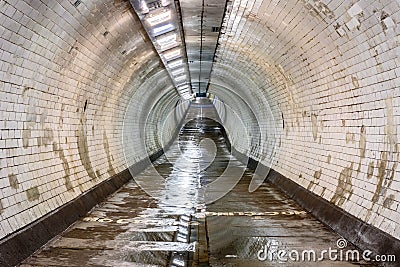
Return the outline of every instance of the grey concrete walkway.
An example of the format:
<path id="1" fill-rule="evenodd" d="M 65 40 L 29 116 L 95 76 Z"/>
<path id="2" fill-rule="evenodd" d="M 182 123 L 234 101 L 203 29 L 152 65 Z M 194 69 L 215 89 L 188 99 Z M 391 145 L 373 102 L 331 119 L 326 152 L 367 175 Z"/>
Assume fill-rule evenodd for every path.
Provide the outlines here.
<path id="1" fill-rule="evenodd" d="M 179 136 L 179 142 L 171 147 L 168 153 L 157 160 L 153 167 L 149 167 L 135 179 L 145 183 L 148 191 L 157 195 L 159 199 L 148 196 L 134 181 L 130 182 L 107 200 L 27 260 L 20 266 L 204 266 L 371 266 L 364 262 L 352 263 L 346 260 L 346 251 L 354 248 L 349 244 L 340 252 L 337 241 L 341 238 L 308 214 L 271 184 L 266 183 L 253 193 L 248 193 L 248 185 L 253 172 L 230 155 L 221 130 L 215 110 L 206 99 L 192 104 L 188 113 L 185 125 Z M 207 204 L 210 192 L 203 190 L 212 182 L 216 180 L 228 167 L 228 162 L 230 167 L 245 170 L 242 178 L 233 190 L 217 201 Z M 323 254 L 322 261 L 312 262 L 313 253 L 304 250 L 315 251 L 317 260 L 321 255 L 321 251 L 330 249 L 338 251 L 330 255 L 337 261 L 329 260 L 329 254 Z M 210 189 L 212 195 L 224 191 L 224 182 Z M 205 138 L 212 139 L 216 146 L 210 148 L 209 143 L 198 144 Z M 278 262 L 276 250 L 283 250 L 288 253 Z M 164 181 L 162 185 L 153 183 L 155 176 L 161 176 Z M 290 256 L 295 259 L 298 251 L 298 261 L 288 260 Z M 214 159 L 209 163 L 210 155 Z M 304 253 L 305 260 L 301 261 Z"/>

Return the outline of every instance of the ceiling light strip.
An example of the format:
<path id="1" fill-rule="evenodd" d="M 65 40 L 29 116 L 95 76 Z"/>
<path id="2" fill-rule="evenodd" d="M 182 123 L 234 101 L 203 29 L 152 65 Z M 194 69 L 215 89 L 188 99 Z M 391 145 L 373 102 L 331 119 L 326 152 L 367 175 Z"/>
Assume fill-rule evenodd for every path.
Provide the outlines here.
<path id="1" fill-rule="evenodd" d="M 175 5 L 174 1 L 170 0 L 130 0 L 131 3 L 142 24 L 169 74 L 177 92 L 184 98 L 190 97 L 192 93 L 192 89 L 189 82 L 190 76 L 187 60 L 185 45 L 183 40 L 179 10 Z M 177 88 L 183 85 L 187 86 L 184 88 Z"/>

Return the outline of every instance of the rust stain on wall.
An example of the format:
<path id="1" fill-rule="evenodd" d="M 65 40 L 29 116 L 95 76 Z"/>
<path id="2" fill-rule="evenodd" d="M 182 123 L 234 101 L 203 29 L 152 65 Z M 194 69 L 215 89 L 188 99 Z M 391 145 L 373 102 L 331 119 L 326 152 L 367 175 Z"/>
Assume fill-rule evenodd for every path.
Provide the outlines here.
<path id="1" fill-rule="evenodd" d="M 322 169 L 318 170 L 320 171 L 315 171 L 314 176 L 315 179 L 318 180 L 320 179 L 322 173 Z"/>
<path id="2" fill-rule="evenodd" d="M 22 131 L 22 144 L 24 148 L 30 147 L 30 140 L 33 134 L 38 146 L 46 146 L 51 144 L 54 138 L 54 133 L 52 128 L 46 128 L 45 125 L 48 116 L 47 109 L 43 109 L 38 117 L 38 114 L 40 111 L 36 103 L 36 99 L 44 97 L 37 95 L 31 95 L 34 94 L 45 94 L 44 92 L 40 92 L 36 90 L 29 90 L 34 88 L 29 87 L 24 89 L 23 96 L 27 100 L 26 120 L 25 127 Z M 34 131 L 34 134 L 31 132 Z"/>
<path id="3" fill-rule="evenodd" d="M 338 183 L 336 190 L 333 197 L 332 196 L 331 202 L 339 206 L 342 206 L 347 199 L 348 201 L 353 193 L 352 184 L 352 180 L 353 164 L 352 162 L 350 166 L 343 169 L 339 176 Z"/>
<path id="4" fill-rule="evenodd" d="M 22 95 L 24 99 L 24 101 L 26 105 L 26 123 L 24 123 L 24 128 L 22 131 L 22 142 L 23 148 L 28 148 L 30 144 L 30 140 L 32 136 L 32 128 L 35 126 L 37 118 L 37 112 L 35 96 L 34 95 L 37 91 L 32 87 L 25 86 Z"/>
<path id="5" fill-rule="evenodd" d="M 385 195 L 387 188 L 390 188 L 394 178 L 395 172 L 397 168 L 400 158 L 399 157 L 398 138 L 397 133 L 397 123 L 396 125 L 393 109 L 393 97 L 390 97 L 385 100 L 387 117 L 386 118 L 386 125 L 384 130 L 385 134 L 385 151 L 381 151 L 381 159 L 378 163 L 377 186 L 372 200 L 375 204 L 380 198 L 380 197 Z"/>
<path id="6" fill-rule="evenodd" d="M 352 78 L 352 82 L 355 88 L 359 88 L 359 83 L 357 77 L 354 76 L 350 77 Z"/>
<path id="7" fill-rule="evenodd" d="M 40 136 L 37 137 L 37 142 L 38 146 L 42 146 L 42 137 Z"/>
<path id="8" fill-rule="evenodd" d="M 87 136 L 86 125 L 86 118 L 84 113 L 82 113 L 80 121 L 80 124 L 76 133 L 77 140 L 78 146 L 78 151 L 80 158 L 82 164 L 87 172 L 89 177 L 93 179 L 97 178 L 94 171 L 90 160 Z"/>
<path id="9" fill-rule="evenodd" d="M 306 188 L 309 190 L 313 187 L 311 186 L 318 184 L 318 182 L 320 178 L 322 173 L 322 169 L 321 169 L 317 171 L 315 171 L 313 178 L 314 176 L 314 180 L 310 182 L 309 186 Z"/>
<path id="10" fill-rule="evenodd" d="M 17 178 L 16 174 L 12 173 L 11 172 L 8 176 L 9 181 L 10 185 L 10 187 L 14 189 L 18 189 L 19 187 L 19 182 Z"/>
<path id="11" fill-rule="evenodd" d="M 360 138 L 359 142 L 360 154 L 361 159 L 363 159 L 365 158 L 366 146 L 366 127 L 363 125 L 362 124 L 360 131 Z"/>
<path id="12" fill-rule="evenodd" d="M 304 3 L 305 7 L 312 16 L 320 18 L 323 22 L 326 22 L 326 17 L 330 19 L 336 18 L 334 12 L 330 10 L 328 6 L 322 1 L 316 0 L 301 0 L 302 3 Z"/>
<path id="13" fill-rule="evenodd" d="M 105 151 L 107 156 L 108 164 L 108 169 L 107 171 L 110 176 L 110 177 L 116 174 L 116 173 L 112 165 L 111 160 L 112 162 L 110 151 L 108 139 L 106 133 L 106 131 L 104 131 L 103 134 L 103 143 Z"/>
<path id="14" fill-rule="evenodd" d="M 59 157 L 62 162 L 62 164 L 65 174 L 65 176 L 63 177 L 65 181 L 65 183 L 64 183 L 68 191 L 74 191 L 71 181 L 70 177 L 71 173 L 68 161 L 64 153 L 64 150 L 58 147 L 57 143 L 55 142 L 53 142 L 53 150 Z"/>
<path id="15" fill-rule="evenodd" d="M 23 93 L 22 91 L 22 96 L 25 97 L 28 91 L 34 88 L 28 86 L 24 86 Z"/>
<path id="16" fill-rule="evenodd" d="M 26 189 L 26 193 L 28 201 L 31 201 L 38 200 L 40 196 L 40 194 L 37 186 L 31 188 L 27 190 Z"/>
<path id="17" fill-rule="evenodd" d="M 285 72 L 284 68 L 280 65 L 275 65 L 276 69 L 280 74 L 284 82 L 285 90 L 287 94 L 287 99 L 288 109 L 292 111 L 292 128 L 294 128 L 294 122 L 296 122 L 298 127 L 300 126 L 299 118 L 299 114 L 302 114 L 300 113 L 298 104 L 296 100 L 296 89 L 293 82 L 293 81 L 289 74 L 288 76 Z M 286 127 L 286 135 L 288 135 L 289 131 L 289 127 Z"/>
<path id="18" fill-rule="evenodd" d="M 396 124 L 393 108 L 393 97 L 389 97 L 391 98 L 386 99 L 387 114 L 387 125 L 385 128 L 386 139 L 388 155 L 388 167 L 391 171 L 389 178 L 388 176 L 389 182 L 388 188 L 389 187 L 394 178 L 395 172 L 397 168 L 400 158 L 397 130 L 397 122 Z"/>
<path id="19" fill-rule="evenodd" d="M 322 197 L 323 197 L 326 191 L 326 187 L 323 187 L 322 191 L 320 195 Z"/>
<path id="20" fill-rule="evenodd" d="M 362 161 L 365 157 L 366 147 L 366 127 L 363 125 L 362 124 L 360 131 L 359 147 L 360 151 L 360 160 L 359 165 L 357 169 L 358 174 L 361 170 L 361 165 Z"/>
<path id="21" fill-rule="evenodd" d="M 51 144 L 54 138 L 54 133 L 52 129 L 50 128 L 46 128 L 43 130 L 42 143 L 42 144 L 46 146 Z"/>
<path id="22" fill-rule="evenodd" d="M 347 132 L 346 135 L 346 143 L 350 143 L 350 142 L 354 143 L 355 141 L 355 134 L 353 133 Z"/>
<path id="23" fill-rule="evenodd" d="M 371 179 L 373 175 L 374 171 L 374 163 L 373 161 L 369 163 L 367 173 L 367 179 Z"/>
<path id="24" fill-rule="evenodd" d="M 317 115 L 313 113 L 314 114 L 311 114 L 312 129 L 312 133 L 314 141 L 318 140 L 317 139 L 318 130 L 317 119 Z"/>
<path id="25" fill-rule="evenodd" d="M 383 205 L 383 206 L 387 208 L 391 208 L 392 204 L 393 205 L 395 198 L 396 197 L 392 194 L 391 194 L 384 200 Z"/>
<path id="26" fill-rule="evenodd" d="M 22 143 L 24 148 L 27 148 L 29 145 L 29 140 L 31 137 L 31 129 L 29 128 L 27 129 L 22 130 Z"/>
<path id="27" fill-rule="evenodd" d="M 382 152 L 381 155 L 381 159 L 378 163 L 377 168 L 378 166 L 378 174 L 377 176 L 378 180 L 376 188 L 374 195 L 372 199 L 372 202 L 377 202 L 381 194 L 381 190 L 382 190 L 385 177 L 387 161 L 387 152 Z"/>
<path id="28" fill-rule="evenodd" d="M 330 164 L 331 162 L 331 155 L 329 154 L 327 158 L 327 163 Z"/>

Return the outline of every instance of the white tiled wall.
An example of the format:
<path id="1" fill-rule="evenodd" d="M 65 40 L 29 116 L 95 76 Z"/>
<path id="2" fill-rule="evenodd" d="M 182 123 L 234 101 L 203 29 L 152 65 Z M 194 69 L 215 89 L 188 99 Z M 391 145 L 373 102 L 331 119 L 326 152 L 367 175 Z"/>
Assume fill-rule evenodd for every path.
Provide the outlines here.
<path id="1" fill-rule="evenodd" d="M 256 118 L 247 115 L 247 123 L 253 125 L 257 119 L 263 136 L 257 148 L 265 153 L 256 153 L 253 157 L 267 164 L 270 158 L 264 154 L 274 148 L 273 144 L 266 145 L 267 133 L 272 132 L 276 139 L 272 168 L 359 218 L 400 239 L 400 171 L 399 167 L 400 99 L 400 10 L 399 1 L 384 0 L 380 1 L 324 1 L 305 0 L 299 1 L 273 0 L 234 0 L 229 3 L 217 53 L 218 67 L 214 66 L 210 91 L 235 110 L 249 114 L 253 111 Z M 226 91 L 233 91 L 247 101 L 240 105 L 227 95 Z M 234 132 L 234 122 L 227 122 L 228 131 Z M 238 151 L 250 153 L 238 142 Z M 273 116 L 264 111 L 271 109 Z M 231 74 L 240 71 L 242 76 Z"/>
<path id="2" fill-rule="evenodd" d="M 76 5 L 74 0 L 33 0 L 29 1 L 11 0 L 6 1 L 0 0 L 0 172 L 0 238 L 17 230 L 69 201 L 133 163 L 160 149 L 154 126 L 162 123 L 165 115 L 153 113 L 158 104 L 158 110 L 171 110 L 178 98 L 150 43 L 141 29 L 140 23 L 131 10 L 130 1 L 98 0 L 85 0 Z M 137 131 L 148 112 L 153 116 L 147 132 L 147 147 L 139 146 L 141 138 Z M 151 83 L 143 84 L 145 80 L 157 74 L 158 80 L 153 78 Z M 123 142 L 123 131 L 129 134 L 129 142 Z M 129 118 L 136 119 L 130 124 L 123 124 Z M 132 110 L 128 107 L 137 104 Z"/>

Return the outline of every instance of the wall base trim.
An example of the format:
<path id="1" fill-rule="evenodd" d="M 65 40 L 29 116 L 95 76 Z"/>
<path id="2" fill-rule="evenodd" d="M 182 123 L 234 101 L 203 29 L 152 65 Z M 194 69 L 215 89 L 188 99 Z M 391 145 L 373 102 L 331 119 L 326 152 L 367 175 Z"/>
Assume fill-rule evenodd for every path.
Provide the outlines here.
<path id="1" fill-rule="evenodd" d="M 400 256 L 400 241 L 387 233 L 379 229 L 374 226 L 363 221 L 316 194 L 308 190 L 276 171 L 272 168 L 265 179 L 275 185 L 289 197 L 294 200 L 307 211 L 320 221 L 332 229 L 348 241 L 362 250 L 371 250 L 376 255 L 396 255 L 396 263 L 391 262 L 382 263 L 382 266 L 399 266 Z M 246 156 L 232 147 L 232 154 L 245 164 L 251 169 L 255 169 L 260 163 L 253 159 Z M 261 168 L 268 168 L 261 164 Z M 245 161 L 248 157 L 248 162 Z"/>

